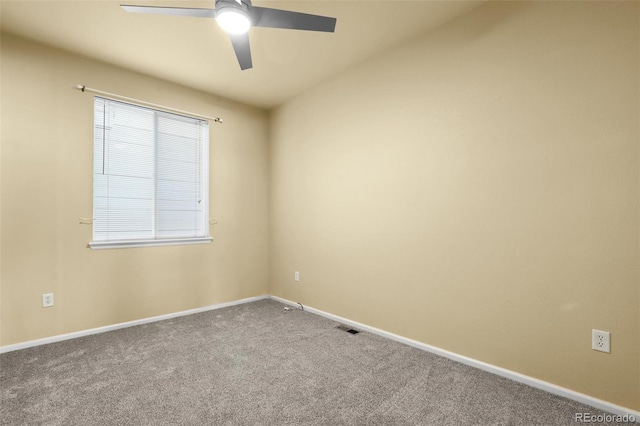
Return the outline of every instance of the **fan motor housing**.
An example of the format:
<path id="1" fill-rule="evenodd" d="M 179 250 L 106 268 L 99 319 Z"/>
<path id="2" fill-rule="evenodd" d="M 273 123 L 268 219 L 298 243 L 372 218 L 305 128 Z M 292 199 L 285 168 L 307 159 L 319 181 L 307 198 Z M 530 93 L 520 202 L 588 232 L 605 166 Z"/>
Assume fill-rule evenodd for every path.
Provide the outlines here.
<path id="1" fill-rule="evenodd" d="M 250 0 L 215 0 L 215 8 L 217 11 L 223 8 L 233 8 L 237 10 L 239 9 L 244 11 L 248 13 L 248 11 L 252 5 Z"/>

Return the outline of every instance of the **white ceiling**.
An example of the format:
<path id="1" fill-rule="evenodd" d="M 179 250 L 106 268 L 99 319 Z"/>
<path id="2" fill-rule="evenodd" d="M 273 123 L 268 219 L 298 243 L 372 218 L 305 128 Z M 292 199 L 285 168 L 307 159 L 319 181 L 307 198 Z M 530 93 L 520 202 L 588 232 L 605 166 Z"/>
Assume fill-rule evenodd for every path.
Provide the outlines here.
<path id="1" fill-rule="evenodd" d="M 280 104 L 335 74 L 373 55 L 429 30 L 481 4 L 476 1 L 367 1 L 363 0 L 341 1 L 330 0 L 266 1 L 254 0 L 256 5 L 336 17 L 337 23 L 335 34 L 263 28 L 251 28 L 250 35 L 254 69 L 241 71 L 227 36 L 216 24 L 214 19 L 131 14 L 120 9 L 119 4 L 213 8 L 214 1 L 103 0 L 59 1 L 1 0 L 1 30 L 123 67 L 259 107 L 270 108 Z"/>

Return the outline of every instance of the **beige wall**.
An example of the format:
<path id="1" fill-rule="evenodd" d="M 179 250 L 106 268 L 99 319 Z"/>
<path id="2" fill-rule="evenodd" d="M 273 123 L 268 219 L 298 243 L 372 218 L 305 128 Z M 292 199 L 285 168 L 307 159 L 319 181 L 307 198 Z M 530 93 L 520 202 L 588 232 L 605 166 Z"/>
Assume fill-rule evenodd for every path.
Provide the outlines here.
<path id="1" fill-rule="evenodd" d="M 268 281 L 268 116 L 266 112 L 22 40 L 3 34 L 1 73 L 2 104 L 1 271 L 1 346 L 9 344 L 265 294 Z M 210 229 L 215 242 L 205 245 L 181 246 L 93 251 L 85 247 L 92 237 L 91 226 L 79 225 L 78 218 L 92 216 L 92 146 L 93 96 L 73 89 L 79 83 L 99 89 L 203 114 L 224 117 L 224 125 L 211 124 L 210 216 L 220 222 Z M 41 294 L 54 291 L 55 307 L 41 308 Z"/>
<path id="2" fill-rule="evenodd" d="M 634 409 L 640 409 L 639 192 L 639 81 L 640 3 L 564 2 L 526 3 L 489 3 L 426 35 L 352 69 L 285 104 L 273 113 L 271 132 L 271 184 L 270 293 Z M 612 332 L 612 354 L 591 351 L 591 328 Z M 301 272 L 301 283 L 293 282 L 294 269 Z"/>

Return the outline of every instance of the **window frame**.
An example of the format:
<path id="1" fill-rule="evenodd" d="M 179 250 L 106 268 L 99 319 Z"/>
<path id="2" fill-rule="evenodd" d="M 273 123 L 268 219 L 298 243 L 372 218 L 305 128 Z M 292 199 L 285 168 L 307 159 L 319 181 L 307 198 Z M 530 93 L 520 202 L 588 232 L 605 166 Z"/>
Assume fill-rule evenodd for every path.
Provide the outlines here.
<path id="1" fill-rule="evenodd" d="M 114 240 L 95 240 L 95 218 L 92 224 L 92 241 L 88 243 L 87 247 L 94 250 L 162 246 L 204 244 L 213 242 L 209 229 L 210 222 L 209 217 L 209 202 L 210 158 L 209 154 L 210 134 L 210 127 L 208 121 L 202 118 L 189 116 L 185 114 L 179 114 L 172 112 L 107 97 L 103 96 L 94 96 L 93 108 L 94 108 L 93 120 L 94 138 L 94 149 L 92 153 L 92 165 L 95 161 L 96 156 L 95 147 L 96 128 L 95 115 L 96 103 L 100 100 L 107 102 L 114 102 L 154 112 L 154 132 L 158 131 L 158 114 L 165 116 L 176 116 L 207 123 L 206 138 L 200 141 L 200 152 L 201 160 L 198 167 L 201 169 L 202 183 L 201 195 L 203 207 L 202 218 L 205 236 L 182 237 L 141 238 Z M 95 197 L 95 165 L 92 169 L 92 200 L 94 215 L 96 206 Z M 154 202 L 152 214 L 152 220 L 155 232 L 155 224 L 159 206 Z M 158 166 L 158 159 L 154 154 L 154 188 L 158 182 L 158 177 L 155 171 Z M 158 138 L 155 137 L 153 148 L 155 153 L 158 148 Z"/>

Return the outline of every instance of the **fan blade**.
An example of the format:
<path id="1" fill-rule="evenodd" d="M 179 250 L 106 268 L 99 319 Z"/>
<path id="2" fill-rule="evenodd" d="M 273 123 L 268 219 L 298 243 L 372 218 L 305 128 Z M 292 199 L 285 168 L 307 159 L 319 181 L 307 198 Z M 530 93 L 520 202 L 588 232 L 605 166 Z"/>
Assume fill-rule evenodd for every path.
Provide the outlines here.
<path id="1" fill-rule="evenodd" d="M 186 8 L 168 7 L 143 6 L 122 5 L 121 6 L 124 10 L 131 13 L 156 14 L 163 15 L 196 17 L 215 18 L 215 9 Z"/>
<path id="2" fill-rule="evenodd" d="M 284 10 L 259 7 L 254 6 L 249 9 L 252 20 L 252 25 L 256 27 L 264 27 L 302 30 L 331 32 L 335 32 L 336 18 L 308 14 Z"/>
<path id="3" fill-rule="evenodd" d="M 230 34 L 230 38 L 239 63 L 241 70 L 249 69 L 252 68 L 252 62 L 249 39 L 249 33 L 237 35 Z"/>

